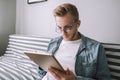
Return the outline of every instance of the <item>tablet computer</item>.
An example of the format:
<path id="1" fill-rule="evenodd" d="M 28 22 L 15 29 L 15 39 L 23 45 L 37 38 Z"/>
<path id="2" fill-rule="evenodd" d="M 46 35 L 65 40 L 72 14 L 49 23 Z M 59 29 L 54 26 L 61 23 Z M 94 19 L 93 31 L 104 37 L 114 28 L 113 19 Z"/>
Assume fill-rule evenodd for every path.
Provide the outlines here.
<path id="1" fill-rule="evenodd" d="M 54 56 L 55 55 L 49 54 L 51 53 L 41 52 L 24 52 L 30 59 L 38 65 L 39 65 L 39 67 L 46 71 L 48 71 L 48 68 L 51 66 L 56 68 L 60 70 L 65 70 L 63 68 Z"/>

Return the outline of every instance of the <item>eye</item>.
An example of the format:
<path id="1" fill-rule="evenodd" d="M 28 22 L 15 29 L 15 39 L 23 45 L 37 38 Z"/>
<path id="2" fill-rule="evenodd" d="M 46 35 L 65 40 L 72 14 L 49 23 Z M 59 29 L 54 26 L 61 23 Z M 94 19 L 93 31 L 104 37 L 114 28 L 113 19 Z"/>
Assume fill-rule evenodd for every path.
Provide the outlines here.
<path id="1" fill-rule="evenodd" d="M 67 25 L 66 24 L 65 29 L 71 29 L 73 27 L 71 25 Z"/>
<path id="2" fill-rule="evenodd" d="M 58 26 L 58 29 L 62 30 L 62 28 Z"/>

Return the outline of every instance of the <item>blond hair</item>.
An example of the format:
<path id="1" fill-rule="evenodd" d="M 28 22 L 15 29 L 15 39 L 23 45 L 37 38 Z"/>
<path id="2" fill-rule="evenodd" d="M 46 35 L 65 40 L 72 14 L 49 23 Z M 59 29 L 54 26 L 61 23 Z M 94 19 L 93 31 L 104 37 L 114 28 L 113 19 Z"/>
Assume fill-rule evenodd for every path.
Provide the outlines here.
<path id="1" fill-rule="evenodd" d="M 55 17 L 58 16 L 64 16 L 68 13 L 70 13 L 73 17 L 73 19 L 75 22 L 79 20 L 79 14 L 77 9 L 75 5 L 69 3 L 66 3 L 62 4 L 58 6 L 54 9 L 53 14 Z"/>

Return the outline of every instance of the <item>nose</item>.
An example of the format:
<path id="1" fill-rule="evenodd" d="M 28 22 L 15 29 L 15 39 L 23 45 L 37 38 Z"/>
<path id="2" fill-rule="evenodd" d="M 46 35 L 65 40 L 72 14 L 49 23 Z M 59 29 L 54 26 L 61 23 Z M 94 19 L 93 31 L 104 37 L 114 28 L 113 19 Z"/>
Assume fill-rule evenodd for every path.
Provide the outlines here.
<path id="1" fill-rule="evenodd" d="M 61 29 L 61 34 L 64 35 L 67 33 L 64 29 L 62 31 Z"/>

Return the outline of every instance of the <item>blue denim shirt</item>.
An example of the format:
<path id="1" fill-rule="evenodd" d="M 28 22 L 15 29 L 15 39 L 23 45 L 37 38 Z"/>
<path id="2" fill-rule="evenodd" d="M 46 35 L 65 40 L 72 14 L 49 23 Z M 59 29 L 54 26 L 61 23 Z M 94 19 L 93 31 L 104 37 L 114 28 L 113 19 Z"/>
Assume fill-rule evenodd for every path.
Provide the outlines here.
<path id="1" fill-rule="evenodd" d="M 81 36 L 82 43 L 81 44 L 79 47 L 79 49 L 76 56 L 75 66 L 76 80 L 111 80 L 110 76 L 110 72 L 109 71 L 107 62 L 105 53 L 104 49 L 100 43 L 94 40 L 84 36 L 85 35 L 80 34 Z M 48 52 L 52 53 L 54 54 L 57 50 L 58 49 L 61 42 L 63 38 L 62 37 L 59 37 L 52 39 L 49 44 L 47 51 Z M 45 75 L 45 72 L 42 70 L 39 71 L 39 72 Z"/>

